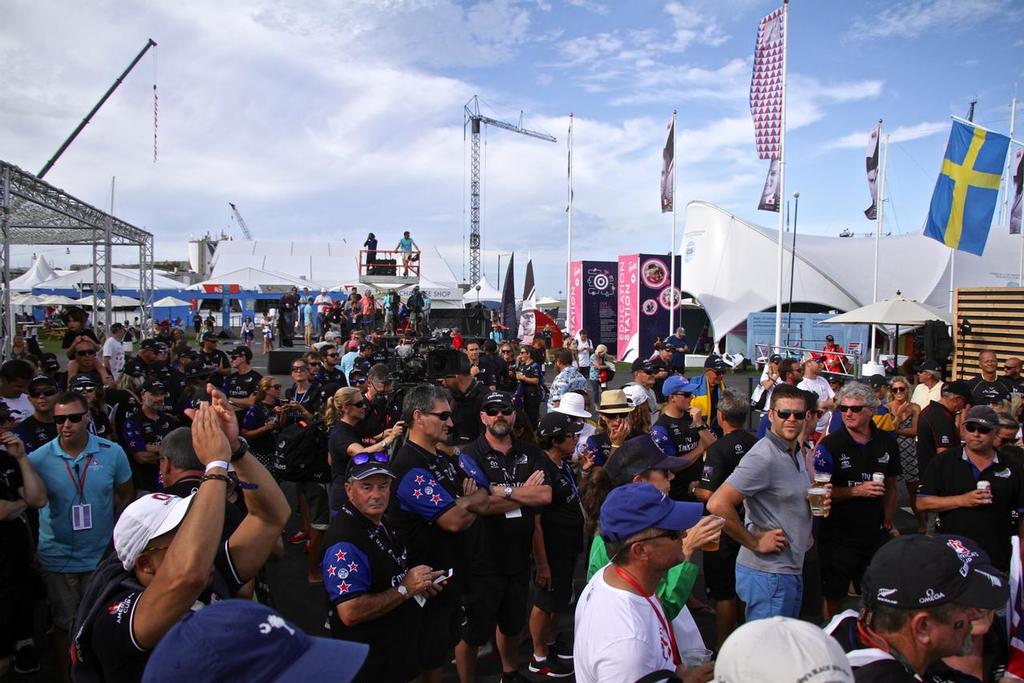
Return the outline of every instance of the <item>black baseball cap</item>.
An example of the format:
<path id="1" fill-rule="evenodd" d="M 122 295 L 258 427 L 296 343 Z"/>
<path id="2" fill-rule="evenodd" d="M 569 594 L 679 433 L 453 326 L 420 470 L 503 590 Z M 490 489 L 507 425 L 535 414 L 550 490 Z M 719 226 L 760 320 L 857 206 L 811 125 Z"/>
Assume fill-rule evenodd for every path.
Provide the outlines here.
<path id="1" fill-rule="evenodd" d="M 233 358 L 240 356 L 244 356 L 247 362 L 252 360 L 253 354 L 251 350 L 247 347 L 243 345 L 235 347 L 230 353 L 230 357 Z"/>
<path id="2" fill-rule="evenodd" d="M 726 366 L 724 359 L 720 356 L 716 354 L 711 354 L 705 359 L 704 366 L 705 369 L 711 369 L 720 371 L 724 369 Z"/>
<path id="3" fill-rule="evenodd" d="M 148 338 L 141 341 L 139 345 L 140 350 L 149 350 L 157 352 L 160 352 L 163 345 L 158 339 L 154 338 Z"/>
<path id="4" fill-rule="evenodd" d="M 508 407 L 512 407 L 513 403 L 511 394 L 500 391 L 495 391 L 487 394 L 481 403 L 481 410 L 490 406 Z"/>
<path id="5" fill-rule="evenodd" d="M 769 356 L 768 361 L 771 363 L 777 363 L 782 361 L 784 359 L 780 354 L 774 353 Z"/>
<path id="6" fill-rule="evenodd" d="M 942 393 L 952 393 L 964 399 L 968 405 L 973 404 L 973 399 L 970 387 L 964 380 L 957 380 L 946 384 L 942 388 Z"/>
<path id="7" fill-rule="evenodd" d="M 637 475 L 650 469 L 669 470 L 678 470 L 687 466 L 687 461 L 683 458 L 666 455 L 657 445 L 652 437 L 648 435 L 628 439 L 610 456 L 605 466 L 605 471 L 614 486 L 619 486 L 629 483 Z"/>
<path id="8" fill-rule="evenodd" d="M 360 480 L 378 474 L 383 474 L 394 479 L 396 477 L 389 467 L 387 454 L 383 453 L 366 453 L 354 456 L 348 470 L 348 479 L 353 480 Z"/>
<path id="9" fill-rule="evenodd" d="M 45 353 L 41 358 L 41 369 L 47 372 L 56 372 L 60 370 L 60 363 L 55 354 L 51 353 Z"/>
<path id="10" fill-rule="evenodd" d="M 71 391 L 94 391 L 98 388 L 98 384 L 94 377 L 88 374 L 81 373 L 76 375 L 68 382 L 68 389 Z"/>
<path id="11" fill-rule="evenodd" d="M 541 437 L 561 437 L 579 432 L 583 428 L 581 424 L 568 415 L 560 412 L 553 411 L 546 414 L 540 421 L 537 432 L 537 435 Z"/>
<path id="12" fill-rule="evenodd" d="M 47 375 L 35 375 L 30 382 L 28 386 L 28 392 L 30 393 L 38 387 L 56 387 L 55 381 Z"/>
<path id="13" fill-rule="evenodd" d="M 935 372 L 941 372 L 939 365 L 935 361 L 930 359 L 927 359 L 915 367 L 915 371 L 920 372 L 924 371 Z"/>
<path id="14" fill-rule="evenodd" d="M 916 534 L 899 537 L 888 542 L 877 551 L 863 577 L 862 588 L 864 604 L 869 608 L 880 605 L 910 610 L 925 609 L 949 603 L 984 609 L 996 609 L 1006 604 L 1009 594 L 1009 584 L 1005 574 L 992 566 L 989 557 L 976 543 L 964 537 L 949 535 L 928 536 Z"/>
<path id="15" fill-rule="evenodd" d="M 887 379 L 884 375 L 876 374 L 862 379 L 872 388 L 877 389 L 888 385 L 889 383 Z"/>
<path id="16" fill-rule="evenodd" d="M 828 341 L 834 341 L 834 336 L 830 334 L 829 334 L 825 336 L 825 340 Z"/>
<path id="17" fill-rule="evenodd" d="M 141 386 L 141 391 L 156 394 L 166 394 L 167 392 L 166 386 L 161 381 L 154 379 L 149 379 Z"/>
<path id="18" fill-rule="evenodd" d="M 632 372 L 643 372 L 649 374 L 656 373 L 657 369 L 653 362 L 647 359 L 639 358 L 634 360 L 631 367 Z"/>
<path id="19" fill-rule="evenodd" d="M 994 409 L 987 405 L 978 405 L 970 408 L 964 419 L 964 423 L 971 423 L 976 424 L 993 429 L 999 428 L 999 419 L 998 415 Z"/>

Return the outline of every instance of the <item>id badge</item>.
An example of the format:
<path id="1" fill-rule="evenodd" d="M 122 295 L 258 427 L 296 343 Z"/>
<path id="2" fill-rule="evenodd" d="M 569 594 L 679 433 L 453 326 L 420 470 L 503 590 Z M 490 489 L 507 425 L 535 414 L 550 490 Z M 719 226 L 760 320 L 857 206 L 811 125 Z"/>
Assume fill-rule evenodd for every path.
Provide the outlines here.
<path id="1" fill-rule="evenodd" d="M 505 513 L 506 519 L 514 519 L 522 517 L 522 508 L 515 508 L 517 509 L 510 510 Z"/>
<path id="2" fill-rule="evenodd" d="M 72 505 L 72 527 L 73 531 L 80 531 L 92 529 L 92 521 L 91 504 Z"/>

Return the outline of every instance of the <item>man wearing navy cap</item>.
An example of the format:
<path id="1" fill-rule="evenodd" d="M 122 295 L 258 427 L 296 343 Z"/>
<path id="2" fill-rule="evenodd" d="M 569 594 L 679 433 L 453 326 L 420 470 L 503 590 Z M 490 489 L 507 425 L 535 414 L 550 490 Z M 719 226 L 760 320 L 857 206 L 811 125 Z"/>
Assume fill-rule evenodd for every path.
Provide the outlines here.
<path id="1" fill-rule="evenodd" d="M 666 380 L 663 387 L 666 400 L 665 405 L 652 430 L 652 434 L 660 435 L 663 433 L 671 446 L 670 453 L 686 460 L 686 467 L 675 473 L 670 494 L 673 499 L 694 501 L 693 490 L 701 475 L 704 451 L 715 441 L 715 436 L 709 429 L 699 409 L 691 405 L 694 393 L 701 386 L 695 382 L 689 382 L 681 376 L 673 375 Z"/>
<path id="2" fill-rule="evenodd" d="M 230 362 L 233 373 L 226 378 L 224 385 L 224 390 L 229 402 L 236 411 L 236 415 L 247 410 L 255 404 L 257 389 L 262 375 L 251 367 L 251 363 L 253 356 L 251 349 L 241 344 L 231 351 Z"/>
<path id="3" fill-rule="evenodd" d="M 960 434 L 957 424 L 956 415 L 971 405 L 971 391 L 964 381 L 959 380 L 942 385 L 941 398 L 937 401 L 932 401 L 921 412 L 918 419 L 917 450 L 918 471 L 923 475 L 932 459 L 937 455 L 958 447 L 960 443 Z"/>
<path id="4" fill-rule="evenodd" d="M 647 395 L 647 404 L 651 412 L 652 420 L 658 412 L 658 401 L 653 389 L 657 379 L 659 367 L 651 361 L 647 359 L 638 358 L 632 364 L 633 381 L 631 384 L 642 387 Z"/>
<path id="5" fill-rule="evenodd" d="M 912 395 L 911 401 L 924 409 L 932 401 L 939 401 L 941 397 L 941 391 L 943 386 L 941 369 L 934 360 L 926 360 L 915 368 L 917 384 Z"/>
<path id="6" fill-rule="evenodd" d="M 361 453 L 352 458 L 345 487 L 346 501 L 325 532 L 321 565 L 324 588 L 331 607 L 328 618 L 332 637 L 369 644 L 369 657 L 355 680 L 370 683 L 378 681 L 409 681 L 420 673 L 416 656 L 419 630 L 431 626 L 420 622 L 421 610 L 410 600 L 415 597 L 430 598 L 439 593 L 444 585 L 433 583 L 445 573 L 423 564 L 410 568 L 405 546 L 384 520 L 394 476 L 388 467 L 387 456 L 383 453 Z"/>
<path id="7" fill-rule="evenodd" d="M 162 382 L 150 379 L 145 382 L 141 389 L 141 404 L 127 415 L 122 428 L 122 440 L 132 466 L 134 484 L 140 493 L 157 491 L 158 463 L 160 456 L 160 442 L 165 435 L 178 426 L 178 421 L 165 409 L 166 387 Z"/>
<path id="8" fill-rule="evenodd" d="M 226 354 L 217 347 L 219 340 L 213 332 L 207 331 L 200 335 L 199 340 L 200 344 L 199 361 L 204 367 L 213 368 L 224 378 L 231 373 L 231 369 L 229 360 Z"/>
<path id="9" fill-rule="evenodd" d="M 672 626 L 654 591 L 669 569 L 683 561 L 682 536 L 700 520 L 703 508 L 700 504 L 675 502 L 649 483 L 619 485 L 609 494 L 600 510 L 600 532 L 611 558 L 610 564 L 595 574 L 579 598 L 575 615 L 574 660 L 576 682 L 595 683 L 607 681 L 637 681 L 655 672 L 667 670 L 682 678 L 684 669 Z M 713 665 L 705 664 L 697 670 L 697 680 L 709 680 Z"/>
<path id="10" fill-rule="evenodd" d="M 682 327 L 678 327 L 673 335 L 671 335 L 664 340 L 663 345 L 670 350 L 671 354 L 669 364 L 670 369 L 673 374 L 681 375 L 685 375 L 685 358 L 686 354 L 689 350 L 685 337 L 685 329 Z"/>
<path id="11" fill-rule="evenodd" d="M 721 436 L 722 431 L 717 419 L 717 406 L 726 387 L 723 378 L 726 365 L 722 357 L 712 353 L 705 359 L 704 372 L 693 380 L 698 386 L 694 389 L 692 405 L 698 409 L 711 430 L 717 436 Z"/>

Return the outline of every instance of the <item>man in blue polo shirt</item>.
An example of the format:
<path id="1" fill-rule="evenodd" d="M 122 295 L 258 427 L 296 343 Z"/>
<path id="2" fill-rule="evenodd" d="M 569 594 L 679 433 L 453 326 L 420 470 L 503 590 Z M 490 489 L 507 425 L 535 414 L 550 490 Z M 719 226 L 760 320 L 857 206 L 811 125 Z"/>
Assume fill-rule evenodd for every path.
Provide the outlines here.
<path id="1" fill-rule="evenodd" d="M 134 499 L 131 470 L 125 452 L 117 444 L 89 433 L 88 407 L 81 395 L 69 392 L 59 395 L 54 410 L 54 418 L 58 431 L 57 437 L 32 452 L 28 458 L 46 487 L 48 503 L 40 512 L 38 555 L 48 590 L 48 598 L 54 622 L 57 659 L 67 680 L 68 632 L 88 581 L 110 543 L 116 514 Z"/>

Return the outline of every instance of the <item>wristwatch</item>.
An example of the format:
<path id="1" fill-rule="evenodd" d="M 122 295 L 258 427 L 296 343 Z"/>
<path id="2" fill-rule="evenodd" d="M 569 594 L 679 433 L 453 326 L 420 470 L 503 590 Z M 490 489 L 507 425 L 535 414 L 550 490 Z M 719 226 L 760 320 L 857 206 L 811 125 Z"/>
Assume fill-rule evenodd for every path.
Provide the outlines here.
<path id="1" fill-rule="evenodd" d="M 513 493 L 513 488 L 510 486 L 505 486 L 503 491 L 505 500 L 511 500 Z"/>
<path id="2" fill-rule="evenodd" d="M 244 437 L 239 436 L 238 439 L 239 445 L 237 449 L 231 453 L 230 462 L 236 462 L 244 456 L 249 449 L 249 445 L 247 441 Z"/>
<path id="3" fill-rule="evenodd" d="M 404 598 L 402 599 L 408 598 L 409 591 L 408 591 L 407 587 L 400 583 L 396 588 L 397 592 Z"/>

